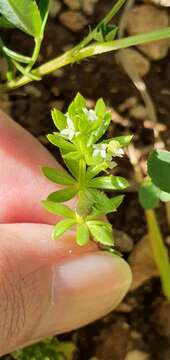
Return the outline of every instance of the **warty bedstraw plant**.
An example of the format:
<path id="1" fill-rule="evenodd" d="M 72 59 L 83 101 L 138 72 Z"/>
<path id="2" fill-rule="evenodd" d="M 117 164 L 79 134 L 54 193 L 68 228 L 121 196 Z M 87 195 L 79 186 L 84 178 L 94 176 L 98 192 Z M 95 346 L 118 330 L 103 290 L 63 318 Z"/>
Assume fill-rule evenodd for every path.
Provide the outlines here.
<path id="1" fill-rule="evenodd" d="M 64 219 L 58 222 L 54 227 L 52 235 L 52 239 L 57 239 L 65 232 L 71 228 L 76 228 L 76 241 L 79 246 L 86 245 L 92 237 L 97 242 L 107 247 L 112 247 L 114 244 L 111 225 L 103 217 L 103 216 L 116 211 L 123 199 L 123 195 L 119 195 L 109 198 L 104 192 L 104 190 L 124 190 L 128 185 L 128 181 L 122 177 L 118 176 L 110 175 L 109 169 L 114 169 L 117 164 L 114 158 L 118 158 L 124 156 L 124 149 L 132 139 L 132 135 L 117 137 L 105 140 L 100 140 L 108 129 L 111 119 L 111 114 L 107 109 L 103 99 L 99 99 L 96 104 L 94 109 L 87 110 L 86 105 L 86 101 L 84 97 L 78 93 L 70 105 L 66 114 L 64 114 L 55 108 L 52 112 L 52 117 L 57 130 L 46 137 L 51 143 L 59 148 L 63 159 L 69 172 L 63 170 L 50 168 L 46 166 L 43 167 L 43 172 L 46 177 L 57 184 L 63 185 L 64 188 L 50 194 L 47 199 L 43 201 L 43 206 L 50 212 L 58 216 L 64 217 Z M 73 208 L 62 203 L 73 198 L 76 197 L 76 203 Z"/>

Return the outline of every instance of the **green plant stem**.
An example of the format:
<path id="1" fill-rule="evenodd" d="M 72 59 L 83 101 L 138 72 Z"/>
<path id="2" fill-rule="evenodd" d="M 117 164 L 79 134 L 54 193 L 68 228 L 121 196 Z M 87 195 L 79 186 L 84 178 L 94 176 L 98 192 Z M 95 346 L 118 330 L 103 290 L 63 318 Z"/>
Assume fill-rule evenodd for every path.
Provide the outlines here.
<path id="1" fill-rule="evenodd" d="M 37 60 L 37 59 L 39 55 L 40 49 L 41 47 L 42 39 L 40 36 L 39 38 L 35 38 L 35 45 L 31 60 L 29 64 L 26 68 L 26 71 L 29 72 L 32 68 Z"/>
<path id="2" fill-rule="evenodd" d="M 162 285 L 164 292 L 168 299 L 169 301 L 170 299 L 170 264 L 169 260 L 168 253 L 164 244 L 163 238 L 156 217 L 154 210 L 147 210 L 146 212 L 145 210 L 147 220 L 149 237 L 152 250 L 154 257 L 154 259 L 159 270 L 161 279 L 162 281 Z"/>
<path id="3" fill-rule="evenodd" d="M 127 37 L 109 42 L 97 43 L 92 44 L 76 52 L 76 47 L 62 55 L 44 64 L 32 71 L 35 76 L 41 77 L 48 74 L 53 72 L 66 65 L 74 63 L 89 57 L 95 56 L 95 55 L 109 52 L 128 47 L 137 45 L 148 42 L 153 41 L 164 39 L 170 37 L 170 27 L 144 34 Z M 29 77 L 25 76 L 16 79 L 15 82 L 13 81 L 1 86 L 1 90 L 9 90 L 15 89 L 24 85 L 32 81 Z"/>

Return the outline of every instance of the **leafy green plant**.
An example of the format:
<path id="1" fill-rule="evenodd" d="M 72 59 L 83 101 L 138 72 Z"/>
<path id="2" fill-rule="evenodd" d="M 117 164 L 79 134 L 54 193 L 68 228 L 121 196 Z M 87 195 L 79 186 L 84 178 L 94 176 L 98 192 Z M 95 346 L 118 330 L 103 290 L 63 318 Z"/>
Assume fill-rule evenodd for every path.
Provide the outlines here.
<path id="1" fill-rule="evenodd" d="M 21 350 L 16 351 L 11 354 L 13 358 L 13 359 L 18 360 L 72 360 L 76 349 L 75 350 L 75 345 L 71 342 L 62 342 L 58 340 L 55 338 L 50 338 L 46 340 L 45 340 L 33 345 Z"/>
<path id="2" fill-rule="evenodd" d="M 109 169 L 114 169 L 117 164 L 113 159 L 124 156 L 124 148 L 130 143 L 132 136 L 125 136 L 117 137 L 107 140 L 100 140 L 107 130 L 111 120 L 111 114 L 107 109 L 103 99 L 99 99 L 96 104 L 95 109 L 86 109 L 86 101 L 84 97 L 78 93 L 68 108 L 68 110 L 65 115 L 55 108 L 52 112 L 52 117 L 57 131 L 47 136 L 49 141 L 60 149 L 61 154 L 70 173 L 56 169 L 47 167 L 43 167 L 43 172 L 46 177 L 53 182 L 64 186 L 64 189 L 59 190 L 49 195 L 47 199 L 43 201 L 43 206 L 50 212 L 58 216 L 64 217 L 64 220 L 60 221 L 55 225 L 52 236 L 55 239 L 59 238 L 64 232 L 73 227 L 76 227 L 76 243 L 81 246 L 87 244 L 91 236 L 96 241 L 106 246 L 113 246 L 112 226 L 105 220 L 100 217 L 117 210 L 123 199 L 123 195 L 119 195 L 109 198 L 104 192 L 104 190 L 124 190 L 128 185 L 128 181 L 122 177 L 118 176 L 110 175 Z M 62 203 L 71 199 L 76 196 L 77 201 L 73 209 Z M 102 171 L 106 175 L 99 175 Z"/>

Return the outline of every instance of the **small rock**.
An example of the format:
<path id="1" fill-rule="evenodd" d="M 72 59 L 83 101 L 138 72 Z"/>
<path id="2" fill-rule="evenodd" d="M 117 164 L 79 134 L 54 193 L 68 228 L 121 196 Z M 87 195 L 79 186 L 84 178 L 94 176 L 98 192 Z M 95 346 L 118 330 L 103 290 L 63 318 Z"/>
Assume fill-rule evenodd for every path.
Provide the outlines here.
<path id="1" fill-rule="evenodd" d="M 86 14 L 91 15 L 93 14 L 94 8 L 96 4 L 98 1 L 99 0 L 83 0 L 83 10 Z"/>
<path id="2" fill-rule="evenodd" d="M 129 13 L 126 22 L 126 26 L 127 30 L 130 35 L 140 34 L 160 29 L 169 26 L 169 18 L 168 14 L 165 10 L 159 9 L 149 4 L 143 4 L 145 5 L 140 5 L 133 8 Z M 160 41 L 151 42 L 147 44 L 137 46 L 147 55 L 147 56 L 154 60 L 158 60 L 163 58 L 167 55 L 170 44 L 170 39 L 165 39 Z"/>
<path id="3" fill-rule="evenodd" d="M 123 252 L 127 252 L 127 253 L 132 251 L 133 247 L 133 241 L 131 237 L 129 235 L 122 231 L 115 229 L 114 230 L 114 234 L 115 246 L 118 251 Z"/>
<path id="4" fill-rule="evenodd" d="M 61 23 L 71 30 L 75 32 L 80 30 L 84 28 L 85 25 L 87 25 L 87 20 L 80 12 L 76 11 L 68 10 L 69 11 L 65 11 L 60 15 L 59 19 L 60 18 Z"/>
<path id="5" fill-rule="evenodd" d="M 137 350 L 133 350 L 129 352 L 128 352 L 124 360 L 149 360 L 149 355 L 147 353 Z"/>
<path id="6" fill-rule="evenodd" d="M 126 56 L 127 58 L 127 59 L 132 65 L 134 69 L 140 77 L 142 77 L 146 75 L 149 72 L 150 68 L 150 63 L 148 59 L 143 55 L 136 50 L 134 49 L 123 49 L 118 52 L 119 56 L 120 56 L 124 58 L 124 61 L 126 61 Z"/>
<path id="7" fill-rule="evenodd" d="M 134 107 L 129 111 L 129 115 L 137 119 L 141 120 L 146 119 L 147 115 L 148 117 L 147 110 L 144 106 L 139 104 L 140 105 L 137 105 Z"/>
<path id="8" fill-rule="evenodd" d="M 154 276 L 158 276 L 158 271 L 155 264 L 149 242 L 148 235 L 146 235 L 137 243 L 128 259 L 132 270 L 133 278 L 131 289 L 133 290 L 137 288 L 143 284 L 144 282 L 148 280 Z"/>
<path id="9" fill-rule="evenodd" d="M 60 12 L 62 5 L 60 1 L 55 0 L 51 0 L 49 13 L 51 17 L 55 17 Z"/>
<path id="10" fill-rule="evenodd" d="M 72 10 L 79 10 L 81 7 L 82 0 L 64 0 L 64 3 Z"/>

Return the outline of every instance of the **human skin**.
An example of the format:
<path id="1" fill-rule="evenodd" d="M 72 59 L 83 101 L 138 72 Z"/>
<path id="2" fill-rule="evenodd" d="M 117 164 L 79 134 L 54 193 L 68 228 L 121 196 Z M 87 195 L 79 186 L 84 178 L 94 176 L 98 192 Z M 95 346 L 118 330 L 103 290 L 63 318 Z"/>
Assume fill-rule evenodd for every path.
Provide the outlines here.
<path id="1" fill-rule="evenodd" d="M 45 165 L 59 167 L 56 161 L 40 143 L 5 114 L 0 111 L 0 355 L 4 354 L 37 341 L 44 337 L 69 331 L 95 320 L 113 310 L 123 298 L 130 286 L 131 280 L 131 272 L 127 263 L 121 258 L 98 250 L 97 246 L 93 241 L 90 245 L 83 247 L 76 247 L 74 239 L 75 235 L 73 231 L 68 232 L 59 240 L 55 242 L 51 240 L 51 234 L 52 226 L 57 220 L 55 216 L 51 215 L 42 208 L 41 202 L 50 192 L 55 191 L 57 186 L 49 181 L 42 175 L 41 166 Z"/>

